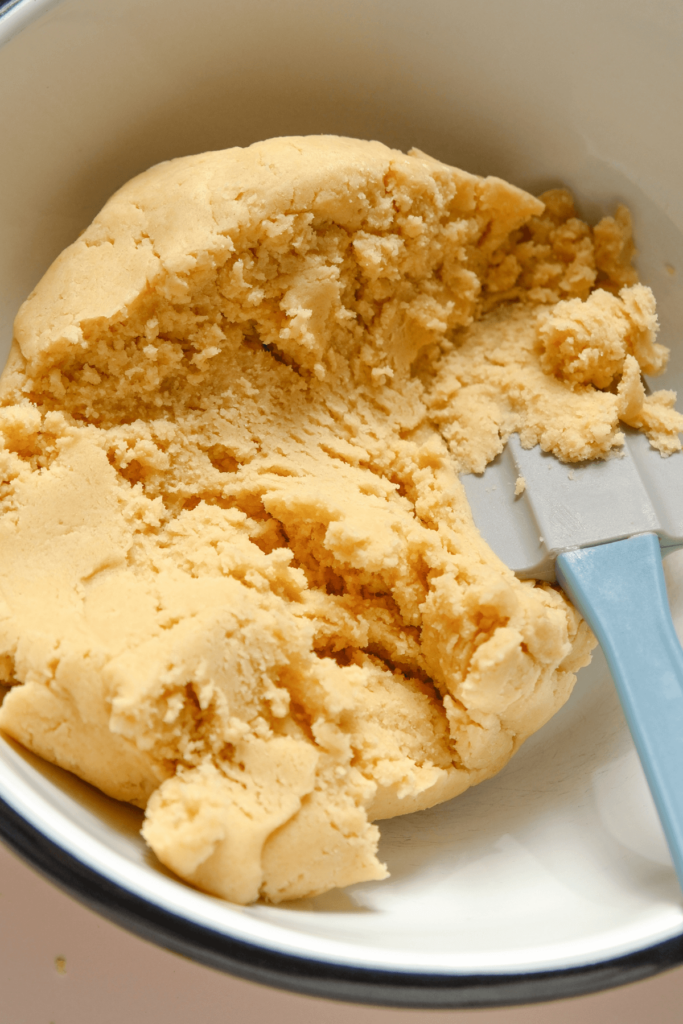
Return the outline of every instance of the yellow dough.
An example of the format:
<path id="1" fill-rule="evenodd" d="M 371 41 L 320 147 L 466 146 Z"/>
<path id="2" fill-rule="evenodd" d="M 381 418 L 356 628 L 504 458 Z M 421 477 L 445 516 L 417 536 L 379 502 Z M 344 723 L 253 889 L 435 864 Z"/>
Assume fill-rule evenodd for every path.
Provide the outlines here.
<path id="1" fill-rule="evenodd" d="M 622 208 L 592 229 L 576 218 L 568 192 L 557 190 L 538 200 L 496 178 L 478 178 L 415 152 L 405 155 L 373 142 L 311 136 L 174 160 L 150 169 L 117 192 L 82 236 L 58 258 L 19 312 L 1 396 L 0 665 L 10 689 L 0 711 L 0 727 L 28 747 L 117 797 L 147 808 L 142 834 L 161 861 L 189 882 L 238 903 L 289 900 L 387 874 L 377 857 L 377 819 L 434 805 L 491 776 L 566 700 L 595 640 L 558 588 L 518 580 L 489 550 L 472 523 L 457 472 L 483 469 L 513 431 L 568 460 L 602 456 L 623 442 L 619 420 L 641 427 L 664 454 L 677 449 L 682 420 L 668 391 L 645 397 L 639 374 L 664 368 L 652 295 L 634 276 L 629 214 Z"/>

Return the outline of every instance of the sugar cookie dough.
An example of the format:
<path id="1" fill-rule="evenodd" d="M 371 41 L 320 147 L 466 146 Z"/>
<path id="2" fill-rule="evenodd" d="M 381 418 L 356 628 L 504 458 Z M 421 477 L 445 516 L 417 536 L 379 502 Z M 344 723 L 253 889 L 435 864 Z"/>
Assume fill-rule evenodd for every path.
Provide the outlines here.
<path id="1" fill-rule="evenodd" d="M 0 710 L 0 727 L 27 747 L 116 797 L 145 808 L 144 838 L 161 861 L 189 883 L 238 903 L 290 900 L 387 874 L 377 855 L 378 819 L 432 806 L 493 775 L 565 702 L 595 640 L 561 592 L 549 584 L 518 581 L 484 543 L 473 525 L 457 472 L 483 469 L 512 431 L 569 461 L 600 456 L 622 443 L 620 420 L 643 429 L 664 454 L 677 449 L 682 421 L 668 392 L 645 396 L 639 373 L 663 369 L 667 351 L 657 344 L 654 299 L 633 272 L 630 220 L 624 208 L 592 229 L 576 218 L 569 193 L 558 189 L 539 200 L 496 178 L 480 178 L 446 166 L 417 151 L 404 155 L 376 143 L 315 136 L 279 140 L 162 163 L 125 185 L 53 265 L 20 310 L 1 392 L 0 665 L 9 690 Z"/>

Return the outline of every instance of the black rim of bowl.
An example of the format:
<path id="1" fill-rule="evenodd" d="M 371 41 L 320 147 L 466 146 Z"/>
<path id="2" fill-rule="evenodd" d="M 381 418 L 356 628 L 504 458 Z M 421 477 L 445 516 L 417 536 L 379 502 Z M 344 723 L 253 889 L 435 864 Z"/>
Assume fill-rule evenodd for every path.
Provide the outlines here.
<path id="1" fill-rule="evenodd" d="M 164 909 L 118 885 L 87 866 L 48 838 L 0 799 L 0 839 L 41 874 L 89 908 L 144 939 L 204 965 L 249 981 L 315 997 L 374 1005 L 421 1009 L 483 1008 L 548 1001 L 584 995 L 641 980 L 683 963 L 683 935 L 628 955 L 571 968 L 538 972 L 470 975 L 414 973 L 354 967 L 280 953 L 221 934 Z"/>
<path id="2" fill-rule="evenodd" d="M 421 1009 L 482 1008 L 548 1001 L 589 994 L 641 980 L 683 963 L 683 935 L 628 955 L 573 968 L 525 973 L 463 975 L 398 972 L 352 967 L 279 953 L 223 935 L 155 905 L 97 873 L 34 828 L 5 802 L 0 799 L 0 838 L 34 869 L 84 905 L 139 937 L 204 965 L 249 981 L 316 997 L 374 1005 Z M 0 0 L 1 18 L 30 0 Z"/>
<path id="3" fill-rule="evenodd" d="M 28 0 L 0 0 L 0 18 L 6 14 L 12 9 L 16 7 L 24 4 L 28 2 Z"/>

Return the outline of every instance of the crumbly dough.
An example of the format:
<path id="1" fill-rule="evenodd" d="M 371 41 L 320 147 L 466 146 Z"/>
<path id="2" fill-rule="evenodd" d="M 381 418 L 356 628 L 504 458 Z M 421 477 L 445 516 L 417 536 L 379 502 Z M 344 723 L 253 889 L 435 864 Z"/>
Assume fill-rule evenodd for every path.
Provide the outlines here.
<path id="1" fill-rule="evenodd" d="M 559 588 L 515 579 L 474 528 L 457 472 L 483 469 L 512 430 L 569 460 L 600 456 L 621 443 L 619 419 L 642 428 L 665 453 L 677 447 L 681 420 L 667 393 L 645 397 L 639 374 L 663 368 L 652 296 L 634 277 L 629 214 L 622 208 L 592 229 L 576 218 L 569 193 L 559 189 L 538 200 L 496 178 L 477 178 L 414 151 L 408 156 L 371 142 L 318 137 L 283 139 L 171 161 L 151 169 L 118 191 L 80 238 L 59 257 L 19 312 L 1 396 L 0 665 L 10 689 L 0 711 L 0 727 L 31 749 L 117 797 L 147 809 L 142 833 L 160 860 L 188 882 L 238 903 L 289 900 L 387 874 L 377 851 L 377 819 L 434 805 L 491 776 L 566 700 L 595 640 Z"/>

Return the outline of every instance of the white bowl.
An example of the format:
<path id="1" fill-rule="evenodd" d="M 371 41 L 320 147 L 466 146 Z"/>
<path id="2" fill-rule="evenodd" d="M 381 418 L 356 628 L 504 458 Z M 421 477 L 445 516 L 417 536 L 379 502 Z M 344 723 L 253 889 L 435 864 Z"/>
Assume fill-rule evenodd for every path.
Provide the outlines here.
<path id="1" fill-rule="evenodd" d="M 54 257 L 88 222 L 111 192 L 134 174 L 165 158 L 284 134 L 331 133 L 376 139 L 404 149 L 413 145 L 473 172 L 497 174 L 535 192 L 562 182 L 575 189 L 582 214 L 593 220 L 625 201 L 634 212 L 641 276 L 658 295 L 663 341 L 674 349 L 665 385 L 683 386 L 683 348 L 676 329 L 683 321 L 683 124 L 683 8 L 666 0 L 575 0 L 570 4 L 540 0 L 422 0 L 193 0 L 18 0 L 1 9 L 0 72 L 1 341 L 9 347 L 14 312 Z M 153 941 L 244 977 L 318 995 L 403 1006 L 490 1005 L 559 997 L 630 981 L 683 961 L 683 905 L 663 836 L 603 660 L 597 655 L 565 709 L 494 779 L 441 808 L 383 823 L 381 854 L 392 872 L 389 882 L 363 884 L 290 906 L 238 908 L 190 889 L 159 867 L 138 836 L 140 812 L 114 802 L 6 740 L 0 742 L 0 835 L 39 869 L 90 905 Z M 683 551 L 667 560 L 673 610 L 683 625 Z"/>

